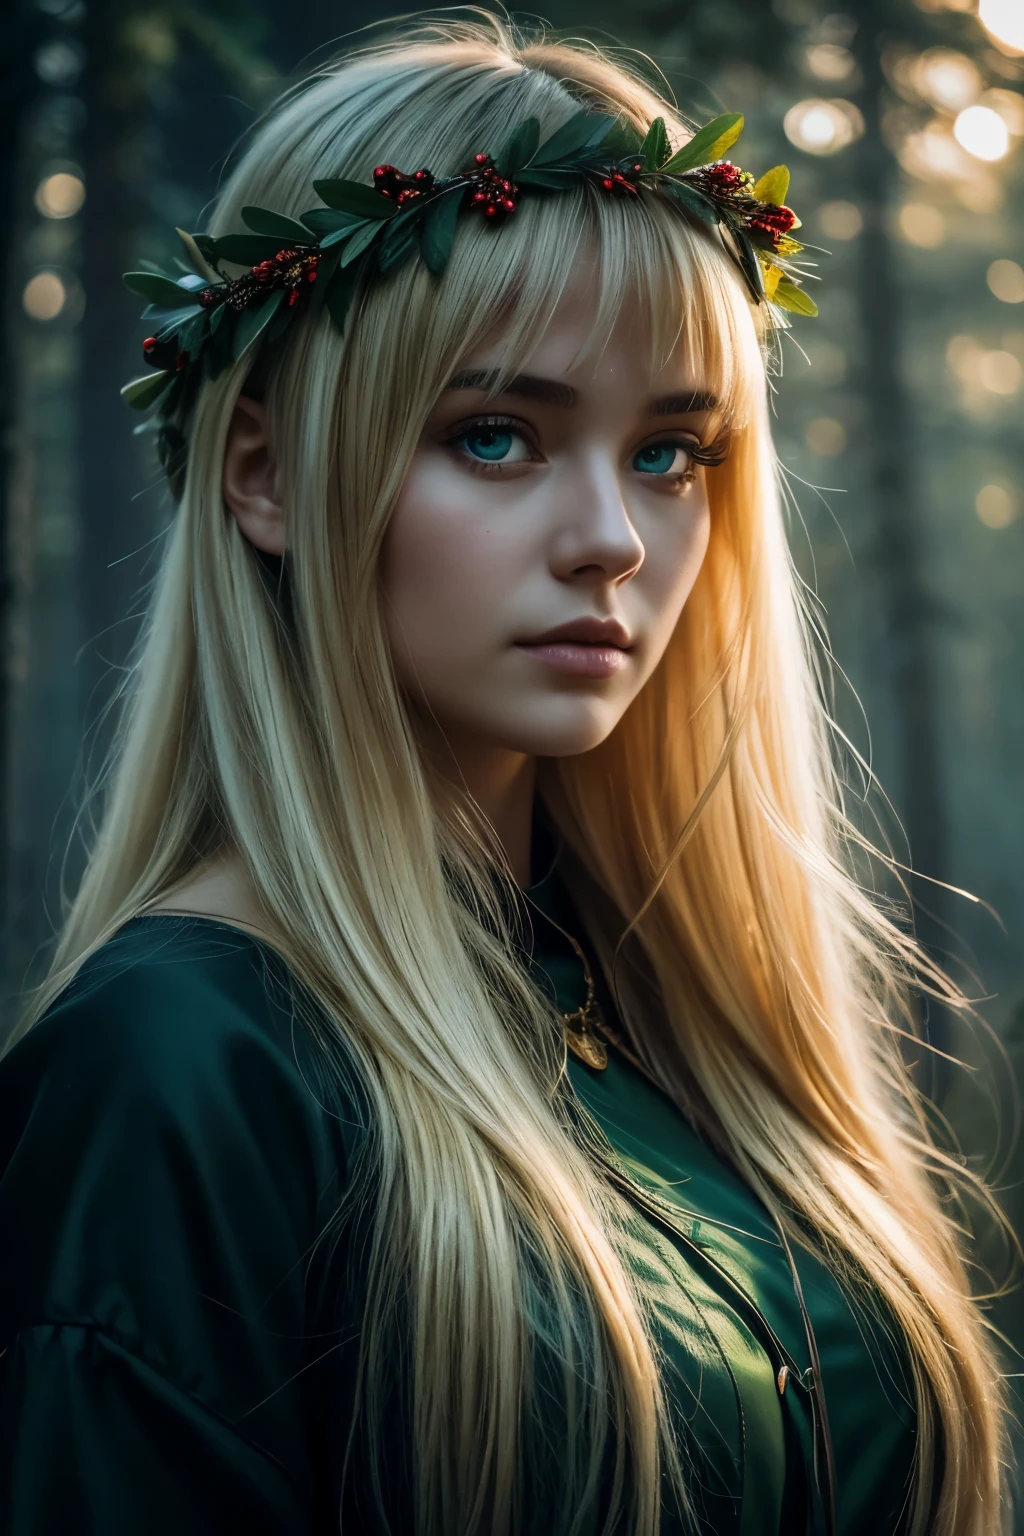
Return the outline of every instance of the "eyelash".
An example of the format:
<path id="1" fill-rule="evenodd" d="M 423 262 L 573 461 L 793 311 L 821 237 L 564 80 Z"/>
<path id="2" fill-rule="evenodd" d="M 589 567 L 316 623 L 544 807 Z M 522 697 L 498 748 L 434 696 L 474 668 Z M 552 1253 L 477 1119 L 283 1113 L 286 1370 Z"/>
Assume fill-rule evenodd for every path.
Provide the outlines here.
<path id="1" fill-rule="evenodd" d="M 688 452 L 690 460 L 687 470 L 671 475 L 653 477 L 681 488 L 696 479 L 696 466 L 714 467 L 723 463 L 728 453 L 728 442 L 724 432 L 708 444 L 701 444 L 692 438 L 671 434 L 646 446 L 669 446 L 681 448 Z M 529 444 L 529 436 L 518 421 L 507 417 L 490 416 L 477 418 L 462 426 L 459 431 L 444 440 L 444 445 L 457 451 L 457 445 L 478 428 L 507 428 L 515 432 Z M 464 452 L 459 454 L 460 460 L 474 472 L 489 476 L 502 473 L 505 467 L 501 462 L 488 463 Z"/>

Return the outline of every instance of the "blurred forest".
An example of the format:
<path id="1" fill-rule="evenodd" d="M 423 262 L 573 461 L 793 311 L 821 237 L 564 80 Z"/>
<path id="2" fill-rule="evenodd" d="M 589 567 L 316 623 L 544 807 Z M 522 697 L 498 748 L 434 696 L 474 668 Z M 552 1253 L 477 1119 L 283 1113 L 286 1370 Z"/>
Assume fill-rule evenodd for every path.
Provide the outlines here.
<path id="1" fill-rule="evenodd" d="M 785 337 L 775 389 L 777 438 L 790 492 L 794 557 L 820 609 L 838 665 L 834 714 L 885 793 L 849 776 L 849 809 L 909 867 L 919 933 L 977 1000 L 983 1029 L 931 1015 L 930 1040 L 967 1066 L 918 1063 L 966 1158 L 991 1175 L 1017 1231 L 1024 1232 L 1024 1147 L 1013 1144 L 1024 1043 L 1024 670 L 1024 431 L 1024 0 L 848 0 L 690 0 L 549 0 L 542 18 L 561 31 L 651 55 L 692 119 L 737 109 L 748 119 L 738 159 L 756 170 L 788 161 L 805 239 L 821 248 L 820 318 Z M 103 710 L 123 665 L 171 511 L 147 437 L 136 435 L 118 389 L 141 370 L 139 305 L 120 277 L 147 259 L 169 267 L 178 253 L 174 226 L 199 231 L 225 159 L 253 116 L 289 82 L 329 56 L 356 30 L 393 14 L 381 0 L 307 0 L 300 11 L 249 0 L 12 0 L 0 62 L 1 162 L 4 390 L 0 398 L 0 589 L 4 610 L 0 691 L 2 1006 L 10 1017 L 20 988 L 36 976 L 83 858 L 73 821 L 84 781 L 110 736 Z M 1024 1353 L 1024 1296 L 1018 1279 L 993 1313 L 1015 1347 Z M 992 1235 L 979 1241 L 980 1257 L 1005 1281 L 1010 1257 Z M 1024 1372 L 1024 1358 L 1008 1353 L 1007 1371 Z"/>

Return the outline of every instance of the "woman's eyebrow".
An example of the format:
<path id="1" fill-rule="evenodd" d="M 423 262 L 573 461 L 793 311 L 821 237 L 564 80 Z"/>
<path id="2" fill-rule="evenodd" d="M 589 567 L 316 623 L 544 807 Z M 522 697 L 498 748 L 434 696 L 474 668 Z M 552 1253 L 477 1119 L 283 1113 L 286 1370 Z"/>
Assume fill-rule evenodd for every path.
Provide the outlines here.
<path id="1" fill-rule="evenodd" d="M 568 408 L 574 406 L 579 398 L 577 390 L 561 381 L 527 374 L 520 374 L 510 378 L 499 391 L 501 395 L 514 395 Z M 709 391 L 698 389 L 688 389 L 683 391 L 658 397 L 649 402 L 646 413 L 650 417 L 713 411 L 720 405 L 717 397 Z M 446 390 L 493 390 L 501 378 L 498 370 L 480 370 L 457 371 L 446 385 Z"/>
<path id="2" fill-rule="evenodd" d="M 574 406 L 579 395 L 573 387 L 558 381 L 531 375 L 521 374 L 509 379 L 500 390 L 500 394 L 510 394 L 567 407 Z M 501 377 L 497 370 L 466 370 L 455 374 L 446 385 L 446 390 L 492 390 Z"/>
<path id="3" fill-rule="evenodd" d="M 708 412 L 717 410 L 720 404 L 719 400 L 711 391 L 692 389 L 659 397 L 650 402 L 647 415 L 654 416 Z"/>

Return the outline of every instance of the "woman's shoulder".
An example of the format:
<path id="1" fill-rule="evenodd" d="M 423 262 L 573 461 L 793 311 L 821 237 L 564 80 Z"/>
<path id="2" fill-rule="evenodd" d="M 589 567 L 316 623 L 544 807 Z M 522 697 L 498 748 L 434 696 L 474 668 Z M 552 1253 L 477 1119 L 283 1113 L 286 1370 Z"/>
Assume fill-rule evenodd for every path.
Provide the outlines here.
<path id="1" fill-rule="evenodd" d="M 90 956 L 66 990 L 0 1063 L 0 1393 L 41 1393 L 49 1416 L 68 1390 L 82 1403 L 105 1391 L 148 1402 L 153 1425 L 197 1419 L 207 1426 L 233 1425 L 247 1442 L 305 1478 L 304 1400 L 311 1350 L 347 1311 L 350 1267 L 359 1261 L 343 1210 L 367 1206 L 351 1155 L 359 1114 L 355 1097 L 329 1100 L 288 1004 L 284 964 L 275 952 L 225 924 L 164 917 L 133 920 Z"/>
<path id="2" fill-rule="evenodd" d="M 72 1093 L 87 1082 L 108 1100 L 124 1091 L 167 1106 L 219 1085 L 224 1094 L 243 1099 L 275 1079 L 280 1092 L 297 1100 L 315 1120 L 340 1109 L 350 1131 L 357 1120 L 357 1105 L 343 1100 L 358 1095 L 355 1072 L 332 1074 L 329 1085 L 304 1020 L 309 1012 L 295 1008 L 297 992 L 285 962 L 274 948 L 229 923 L 192 916 L 160 914 L 132 919 L 87 958 L 66 988 L 0 1063 L 0 1086 L 45 1079 L 48 1085 L 63 1082 Z"/>
<path id="3" fill-rule="evenodd" d="M 266 1200 L 289 1212 L 296 1242 L 310 1240 L 328 1202 L 343 1194 L 366 1131 L 366 1107 L 354 1073 L 327 1073 L 294 1001 L 288 970 L 277 951 L 225 923 L 163 915 L 132 920 L 90 956 L 64 991 L 0 1062 L 0 1218 L 11 1201 L 24 1216 L 32 1187 L 56 1209 L 84 1200 L 129 1219 L 131 1207 L 158 1197 L 229 1201 L 260 1186 Z"/>

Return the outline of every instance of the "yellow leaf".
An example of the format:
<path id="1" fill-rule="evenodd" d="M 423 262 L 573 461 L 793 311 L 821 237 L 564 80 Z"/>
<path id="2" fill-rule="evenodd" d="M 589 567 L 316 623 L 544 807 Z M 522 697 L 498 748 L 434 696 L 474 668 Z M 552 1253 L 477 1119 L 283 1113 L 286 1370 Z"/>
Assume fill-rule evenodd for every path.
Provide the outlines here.
<path id="1" fill-rule="evenodd" d="M 788 277 L 783 277 L 777 284 L 774 302 L 788 310 L 811 317 L 818 315 L 817 306 L 807 293 L 797 286 Z"/>
<path id="2" fill-rule="evenodd" d="M 756 183 L 753 189 L 753 196 L 762 201 L 777 205 L 784 205 L 790 182 L 790 172 L 786 166 L 779 165 L 768 170 Z"/>
<path id="3" fill-rule="evenodd" d="M 765 294 L 769 301 L 773 300 L 779 283 L 784 274 L 783 269 L 771 263 L 763 272 Z"/>

